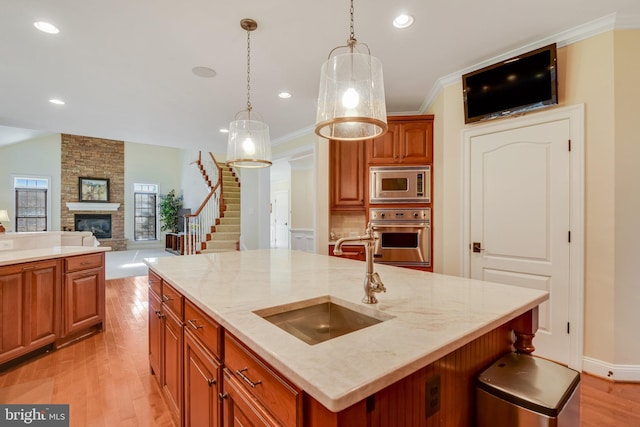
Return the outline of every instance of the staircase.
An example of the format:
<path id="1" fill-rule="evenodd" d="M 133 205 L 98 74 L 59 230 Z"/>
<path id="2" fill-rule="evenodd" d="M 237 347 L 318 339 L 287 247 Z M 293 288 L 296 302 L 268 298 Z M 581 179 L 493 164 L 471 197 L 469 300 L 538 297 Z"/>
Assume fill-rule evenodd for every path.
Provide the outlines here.
<path id="1" fill-rule="evenodd" d="M 201 253 L 207 253 L 235 251 L 239 249 L 240 229 L 240 185 L 234 173 L 230 168 L 222 167 L 222 186 L 223 190 L 221 196 L 223 206 L 221 210 L 220 218 L 216 221 L 216 225 L 212 227 L 211 233 L 207 234 L 206 240 L 202 242 L 202 246 Z"/>

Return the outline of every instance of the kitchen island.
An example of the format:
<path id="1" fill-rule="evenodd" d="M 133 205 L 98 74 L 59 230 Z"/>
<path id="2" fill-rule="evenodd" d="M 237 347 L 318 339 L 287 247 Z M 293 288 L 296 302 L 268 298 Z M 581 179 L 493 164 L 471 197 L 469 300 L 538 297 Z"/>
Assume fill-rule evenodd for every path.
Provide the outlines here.
<path id="1" fill-rule="evenodd" d="M 470 425 L 473 413 L 473 378 L 502 354 L 512 349 L 511 330 L 523 333 L 524 340 L 517 345 L 524 351 L 530 351 L 528 342 L 537 328 L 537 306 L 549 298 L 546 292 L 376 264 L 376 269 L 388 291 L 378 295 L 380 302 L 374 305 L 362 304 L 364 265 L 359 262 L 328 256 L 276 249 L 149 259 L 150 277 L 166 286 L 168 294 L 160 290 L 161 300 L 173 305 L 169 311 L 182 312 L 193 306 L 219 329 L 219 344 L 212 352 L 224 374 L 224 381 L 211 381 L 219 387 L 219 397 L 226 397 L 226 382 L 239 379 L 251 393 L 242 398 L 258 404 L 258 419 L 270 426 L 269 415 L 278 423 L 304 426 L 354 425 Z M 276 311 L 283 305 L 290 309 L 310 301 L 329 301 L 381 320 L 377 324 L 313 345 L 309 344 L 266 320 L 259 314 Z M 251 370 L 231 369 L 233 352 L 244 350 L 278 378 L 294 396 L 293 416 L 285 415 L 277 408 L 273 411 L 256 390 L 269 385 L 251 376 Z M 186 414 L 191 409 L 188 388 L 184 387 L 184 408 L 179 383 L 173 397 L 176 410 Z M 180 321 L 186 330 L 202 330 L 203 319 L 190 318 L 186 313 Z M 224 416 L 239 418 L 241 412 L 227 413 L 233 406 L 226 405 Z M 179 308 L 177 296 L 184 297 L 184 310 Z M 156 317 L 166 319 L 164 311 L 155 309 Z M 189 360 L 184 362 L 184 374 L 189 373 Z"/>

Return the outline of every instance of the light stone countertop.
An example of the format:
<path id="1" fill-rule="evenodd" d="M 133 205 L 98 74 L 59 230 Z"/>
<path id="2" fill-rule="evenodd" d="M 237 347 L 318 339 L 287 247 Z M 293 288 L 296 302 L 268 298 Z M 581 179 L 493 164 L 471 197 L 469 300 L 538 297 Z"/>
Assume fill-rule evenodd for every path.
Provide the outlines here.
<path id="1" fill-rule="evenodd" d="M 111 247 L 75 246 L 56 246 L 54 247 L 31 249 L 16 250 L 0 251 L 0 266 L 4 266 L 28 262 L 38 261 L 57 258 L 101 252 L 111 251 Z"/>
<path id="2" fill-rule="evenodd" d="M 380 302 L 374 306 L 362 303 L 365 264 L 357 261 L 284 249 L 274 249 L 146 259 L 148 266 L 290 380 L 332 411 L 338 412 L 416 371 L 547 300 L 548 292 L 382 265 L 375 266 L 388 291 L 377 295 Z M 339 303 L 366 311 L 375 310 L 392 319 L 315 345 L 309 345 L 253 313 L 257 310 L 297 302 L 328 295 Z"/>

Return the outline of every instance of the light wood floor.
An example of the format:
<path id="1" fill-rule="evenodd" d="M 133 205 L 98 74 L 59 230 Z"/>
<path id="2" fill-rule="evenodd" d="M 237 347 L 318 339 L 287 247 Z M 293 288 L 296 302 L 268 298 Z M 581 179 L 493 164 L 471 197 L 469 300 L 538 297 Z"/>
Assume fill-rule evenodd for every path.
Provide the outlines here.
<path id="1" fill-rule="evenodd" d="M 33 359 L 0 374 L 0 403 L 48 404 L 53 403 L 70 404 L 70 425 L 75 427 L 94 426 L 174 426 L 170 414 L 157 383 L 150 374 L 147 356 L 147 277 L 130 278 L 109 280 L 106 286 L 106 330 L 102 333 L 95 335 L 53 352 Z M 603 427 L 640 426 L 640 384 L 615 383 L 584 374 L 582 378 L 581 411 L 583 427 Z"/>

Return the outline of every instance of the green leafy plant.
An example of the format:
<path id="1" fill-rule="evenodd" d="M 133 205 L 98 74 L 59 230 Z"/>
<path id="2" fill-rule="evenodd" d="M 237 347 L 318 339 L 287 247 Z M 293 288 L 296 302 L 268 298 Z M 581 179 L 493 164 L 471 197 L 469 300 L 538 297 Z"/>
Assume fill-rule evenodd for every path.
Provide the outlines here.
<path id="1" fill-rule="evenodd" d="M 179 213 L 183 206 L 183 200 L 182 196 L 176 196 L 175 190 L 171 190 L 167 195 L 159 195 L 160 201 L 158 205 L 160 218 L 162 222 L 161 229 L 162 231 L 177 232 L 178 230 Z"/>

